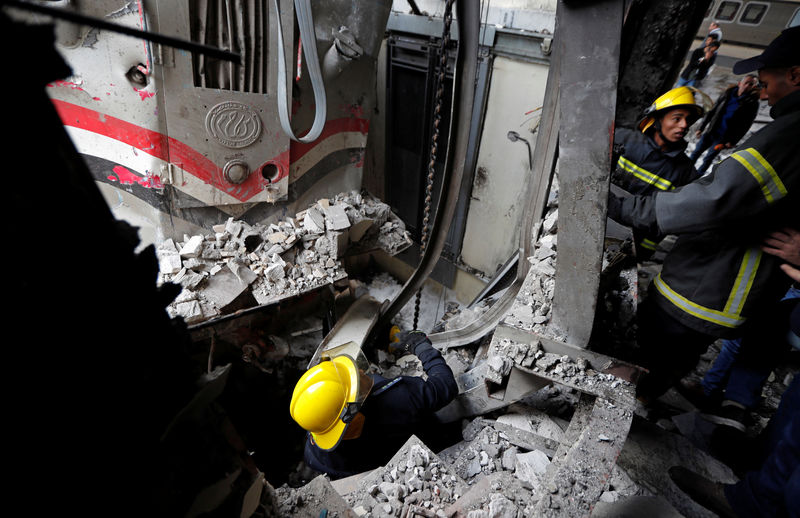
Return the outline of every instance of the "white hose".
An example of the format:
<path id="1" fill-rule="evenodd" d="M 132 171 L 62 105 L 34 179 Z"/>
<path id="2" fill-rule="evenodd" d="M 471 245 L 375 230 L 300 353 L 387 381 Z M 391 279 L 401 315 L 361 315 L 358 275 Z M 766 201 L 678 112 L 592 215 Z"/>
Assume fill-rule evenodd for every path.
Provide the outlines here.
<path id="1" fill-rule="evenodd" d="M 278 0 L 273 0 L 274 5 L 277 16 L 278 40 L 278 109 L 280 122 L 284 132 L 293 140 L 305 143 L 313 142 L 319 137 L 326 122 L 326 95 L 316 47 L 316 39 L 310 0 L 294 0 L 295 12 L 297 16 L 301 40 L 304 46 L 304 52 L 315 100 L 315 117 L 311 128 L 306 135 L 299 137 L 295 136 L 290 124 L 287 93 L 287 76 L 284 44 Z"/>

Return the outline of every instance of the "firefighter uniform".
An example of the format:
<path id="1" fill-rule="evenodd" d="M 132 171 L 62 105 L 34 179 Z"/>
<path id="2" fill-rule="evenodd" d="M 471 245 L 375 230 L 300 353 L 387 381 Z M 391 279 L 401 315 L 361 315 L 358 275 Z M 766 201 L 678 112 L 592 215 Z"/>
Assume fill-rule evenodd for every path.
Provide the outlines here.
<path id="1" fill-rule="evenodd" d="M 793 92 L 776 103 L 770 112 L 774 120 L 740 146 L 710 174 L 686 186 L 651 196 L 637 196 L 621 199 L 612 196 L 609 203 L 609 213 L 613 219 L 642 231 L 681 235 L 664 262 L 662 271 L 652 282 L 649 295 L 650 311 L 670 318 L 652 317 L 642 326 L 646 339 L 658 343 L 666 339 L 659 326 L 685 329 L 692 339 L 681 343 L 641 344 L 650 353 L 649 366 L 661 370 L 683 352 L 655 350 L 664 347 L 689 346 L 695 349 L 694 361 L 716 337 L 736 336 L 747 319 L 779 299 L 787 291 L 789 280 L 778 267 L 782 260 L 760 251 L 761 240 L 768 232 L 787 226 L 800 229 L 800 156 L 796 150 L 800 137 L 800 92 Z"/>
<path id="2" fill-rule="evenodd" d="M 371 391 L 360 408 L 360 412 L 364 417 L 363 430 L 358 438 L 340 441 L 334 449 L 322 449 L 315 443 L 310 433 L 305 446 L 305 461 L 313 469 L 326 473 L 333 479 L 341 478 L 366 471 L 386 464 L 412 434 L 418 434 L 437 420 L 433 414 L 454 399 L 459 391 L 452 371 L 438 350 L 434 348 L 426 337 L 411 350 L 420 359 L 428 380 L 412 376 L 404 376 L 388 379 L 376 374 L 370 374 L 374 381 Z"/>
<path id="3" fill-rule="evenodd" d="M 663 151 L 653 138 L 641 132 L 619 127 L 614 133 L 615 148 L 620 152 L 612 178 L 612 182 L 632 194 L 648 194 L 661 191 L 669 191 L 696 180 L 699 176 L 692 163 L 684 153 L 688 143 L 681 141 L 668 151 Z M 637 249 L 637 255 L 641 258 L 646 257 L 654 252 L 660 239 L 659 235 L 644 235 L 634 230 Z"/>

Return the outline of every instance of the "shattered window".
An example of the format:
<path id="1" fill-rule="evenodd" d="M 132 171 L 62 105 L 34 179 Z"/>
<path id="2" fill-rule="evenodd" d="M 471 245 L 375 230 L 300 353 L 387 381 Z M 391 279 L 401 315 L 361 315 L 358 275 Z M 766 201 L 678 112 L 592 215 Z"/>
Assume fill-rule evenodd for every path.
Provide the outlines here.
<path id="1" fill-rule="evenodd" d="M 740 23 L 757 25 L 760 24 L 768 8 L 768 4 L 751 2 L 745 6 L 739 20 Z"/>
<path id="2" fill-rule="evenodd" d="M 722 1 L 717 11 L 715 18 L 721 21 L 733 21 L 741 5 L 741 2 L 731 1 Z"/>

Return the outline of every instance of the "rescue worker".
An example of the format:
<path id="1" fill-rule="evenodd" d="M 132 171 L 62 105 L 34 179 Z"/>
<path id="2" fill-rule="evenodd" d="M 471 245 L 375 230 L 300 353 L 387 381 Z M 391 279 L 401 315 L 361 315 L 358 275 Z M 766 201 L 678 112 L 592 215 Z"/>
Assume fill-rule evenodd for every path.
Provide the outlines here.
<path id="1" fill-rule="evenodd" d="M 646 109 L 637 130 L 620 128 L 615 131 L 614 140 L 615 153 L 619 155 L 612 177 L 612 182 L 632 194 L 648 194 L 660 191 L 668 191 L 693 181 L 699 177 L 691 162 L 685 154 L 687 143 L 684 139 L 690 126 L 704 114 L 701 93 L 690 87 L 677 87 L 660 96 Z M 647 235 L 634 230 L 638 260 L 645 259 L 655 251 L 659 238 L 657 234 Z"/>
<path id="2" fill-rule="evenodd" d="M 679 238 L 665 259 L 661 273 L 653 280 L 647 299 L 640 309 L 639 342 L 641 353 L 637 361 L 651 371 L 638 385 L 639 398 L 645 403 L 657 397 L 695 366 L 698 358 L 716 338 L 739 336 L 746 321 L 779 300 L 789 287 L 789 281 L 779 270 L 780 260 L 762 252 L 758 244 L 773 230 L 786 226 L 797 228 L 800 223 L 800 159 L 796 148 L 800 138 L 800 26 L 784 30 L 759 56 L 738 62 L 733 67 L 734 74 L 742 74 L 758 69 L 762 99 L 767 99 L 774 120 L 747 140 L 709 174 L 684 187 L 647 196 L 618 197 L 612 192 L 609 199 L 609 217 L 641 231 L 678 234 Z"/>
<path id="3" fill-rule="evenodd" d="M 376 374 L 367 373 L 368 362 L 360 350 L 355 356 L 343 354 L 333 355 L 306 371 L 295 386 L 290 405 L 290 415 L 303 428 L 308 431 L 304 457 L 309 467 L 337 479 L 366 471 L 386 464 L 411 435 L 436 422 L 433 413 L 454 399 L 459 391 L 452 371 L 424 333 L 413 331 L 399 333 L 388 350 L 398 355 L 414 354 L 420 359 L 427 378 L 404 376 L 388 379 Z"/>

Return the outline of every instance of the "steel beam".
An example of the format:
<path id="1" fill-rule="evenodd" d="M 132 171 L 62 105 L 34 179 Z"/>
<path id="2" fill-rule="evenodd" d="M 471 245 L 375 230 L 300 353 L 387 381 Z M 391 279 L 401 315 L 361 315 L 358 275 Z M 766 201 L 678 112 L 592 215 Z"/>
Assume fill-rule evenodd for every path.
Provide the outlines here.
<path id="1" fill-rule="evenodd" d="M 556 11 L 560 32 L 557 42 L 561 55 L 572 57 L 562 63 L 560 83 L 559 188 L 558 251 L 553 308 L 553 324 L 565 334 L 569 343 L 583 347 L 588 345 L 595 314 L 602 263 L 617 87 L 623 8 L 623 0 L 607 0 L 591 2 L 569 2 L 560 0 Z"/>

